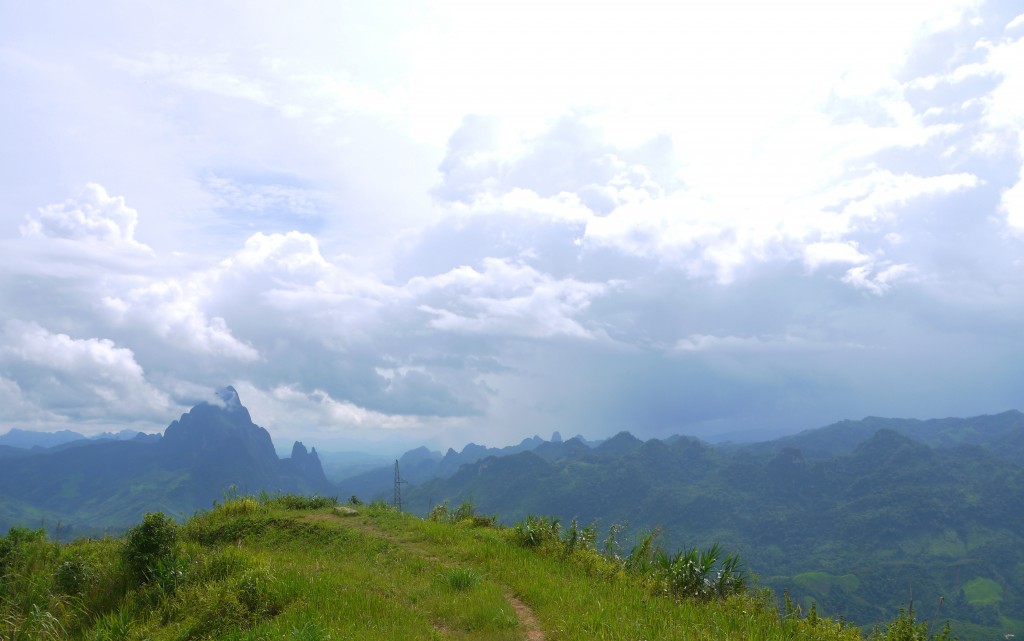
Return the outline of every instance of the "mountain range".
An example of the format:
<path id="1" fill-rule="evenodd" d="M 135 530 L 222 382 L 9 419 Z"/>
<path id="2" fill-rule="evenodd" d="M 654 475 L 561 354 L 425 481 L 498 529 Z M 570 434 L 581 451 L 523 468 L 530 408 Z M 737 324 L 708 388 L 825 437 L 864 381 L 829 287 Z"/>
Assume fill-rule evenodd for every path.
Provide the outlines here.
<path id="1" fill-rule="evenodd" d="M 974 637 L 1024 633 L 1024 476 L 1024 413 L 1009 411 L 997 415 L 926 420 L 871 418 L 847 421 L 763 443 L 713 445 L 684 436 L 644 441 L 624 432 L 602 442 L 531 438 L 509 448 L 486 448 L 474 445 L 442 455 L 419 447 L 399 459 L 402 478 L 411 482 L 403 491 L 405 508 L 423 515 L 437 503 L 471 501 L 480 510 L 510 524 L 532 514 L 601 525 L 629 524 L 626 537 L 655 529 L 671 548 L 719 543 L 738 553 L 764 584 L 791 595 L 800 605 L 867 625 L 891 618 L 901 603 L 934 620 L 952 619 L 959 631 Z M 390 499 L 394 481 L 393 465 L 340 481 L 341 490 Z"/>
<path id="2" fill-rule="evenodd" d="M 138 521 L 145 511 L 162 511 L 171 515 L 189 515 L 223 497 L 226 491 L 245 493 L 271 492 L 330 493 L 335 488 L 326 480 L 316 450 L 308 451 L 303 444 L 296 441 L 290 458 L 278 458 L 268 431 L 254 423 L 232 386 L 219 390 L 217 402 L 202 402 L 168 426 L 162 436 L 137 436 L 128 440 L 72 440 L 53 447 L 18 451 L 8 446 L 0 457 L 0 529 L 17 524 L 40 525 L 60 529 L 66 537 L 122 528 Z"/>
<path id="3" fill-rule="evenodd" d="M 437 503 L 469 501 L 509 525 L 532 514 L 620 528 L 616 545 L 629 546 L 634 536 L 656 529 L 669 549 L 718 543 L 738 555 L 763 584 L 790 595 L 799 605 L 866 625 L 891 619 L 901 604 L 934 621 L 952 620 L 958 633 L 979 638 L 1024 632 L 1024 414 L 1013 410 L 999 415 L 928 420 L 872 418 L 838 423 L 767 442 L 711 444 L 684 435 L 643 441 L 626 432 L 602 441 L 532 437 L 502 449 L 473 444 L 443 453 L 418 447 L 399 457 L 405 509 L 424 515 Z M 124 440 L 74 440 L 47 448 L 23 449 L 0 445 L 0 525 L 58 523 L 67 537 L 135 523 L 146 510 L 184 516 L 219 500 L 230 486 L 239 493 L 298 492 L 390 501 L 394 487 L 394 463 L 365 471 L 371 461 L 353 462 L 359 472 L 328 482 L 317 452 L 295 442 L 289 458 L 278 458 L 267 430 L 257 426 L 230 386 L 214 402 L 198 404 L 158 436 L 144 435 Z"/>

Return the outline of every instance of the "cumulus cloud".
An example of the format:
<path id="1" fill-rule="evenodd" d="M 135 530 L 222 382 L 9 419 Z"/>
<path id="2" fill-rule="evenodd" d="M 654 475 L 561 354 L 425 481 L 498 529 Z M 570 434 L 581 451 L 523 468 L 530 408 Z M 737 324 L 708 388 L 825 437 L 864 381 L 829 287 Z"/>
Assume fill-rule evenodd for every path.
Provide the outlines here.
<path id="1" fill-rule="evenodd" d="M 367 443 L 415 438 L 422 440 L 424 429 L 432 423 L 418 415 L 389 414 L 368 409 L 351 402 L 334 398 L 327 391 L 317 388 L 303 390 L 297 384 L 278 384 L 266 388 L 245 380 L 233 383 L 242 401 L 253 415 L 256 422 L 268 428 L 277 440 L 286 442 L 291 439 L 311 441 L 315 444 L 360 441 Z"/>
<path id="2" fill-rule="evenodd" d="M 236 267 L 252 270 L 276 271 L 293 275 L 316 277 L 325 273 L 330 268 L 320 252 L 317 240 L 312 235 L 296 231 L 291 231 L 286 233 L 265 234 L 261 232 L 255 233 L 246 240 L 244 248 L 222 263 L 227 268 Z"/>
<path id="3" fill-rule="evenodd" d="M 147 8 L 98 5 L 63 12 L 64 32 L 44 10 L 26 8 L 19 39 L 1 52 L 0 76 L 19 100 L 2 104 L 11 152 L 0 161 L 11 185 L 0 194 L 0 217 L 17 239 L 0 239 L 1 396 L 12 409 L 4 419 L 50 424 L 98 421 L 101 415 L 163 427 L 184 406 L 233 381 L 256 419 L 284 435 L 390 434 L 403 444 L 431 437 L 499 443 L 573 424 L 597 437 L 628 428 L 645 435 L 699 428 L 810 426 L 851 413 L 950 414 L 1004 409 L 1019 396 L 1020 254 L 1021 202 L 1020 19 L 995 25 L 988 7 L 963 0 L 893 1 L 883 7 L 786 2 L 743 7 L 646 4 L 632 13 L 594 6 L 584 15 L 569 5 L 501 8 L 502 34 L 478 28 L 495 9 L 436 2 L 399 22 L 371 2 L 353 12 L 314 2 L 295 9 L 253 8 L 241 24 L 231 7 L 165 13 L 155 22 Z M 88 182 L 130 186 L 130 206 L 95 183 L 63 205 L 61 188 Z M 969 384 L 943 372 L 952 360 L 974 376 Z M 157 401 L 111 404 L 95 385 L 122 397 Z M 530 48 L 513 40 L 531 32 Z"/>
<path id="4" fill-rule="evenodd" d="M 48 382 L 45 386 L 34 385 L 31 392 L 42 397 L 44 404 L 65 408 L 71 413 L 80 417 L 96 417 L 108 413 L 115 416 L 131 416 L 143 412 L 169 411 L 172 405 L 168 396 L 150 384 L 130 349 L 118 346 L 110 339 L 94 338 L 77 339 L 63 333 L 54 333 L 33 322 L 10 321 L 5 325 L 0 353 L 10 369 L 16 369 L 30 381 L 41 379 Z"/>
<path id="5" fill-rule="evenodd" d="M 136 210 L 126 205 L 123 196 L 109 196 L 104 186 L 94 183 L 88 183 L 77 198 L 68 199 L 62 204 L 55 204 L 40 208 L 20 229 L 23 236 L 36 236 L 83 241 L 92 241 L 135 250 L 150 251 L 147 246 L 136 241 L 134 237 L 139 215 Z"/>
<path id="6" fill-rule="evenodd" d="M 438 293 L 447 294 L 436 303 L 422 303 L 420 309 L 434 316 L 430 326 L 441 330 L 539 338 L 562 336 L 592 339 L 601 335 L 600 330 L 588 329 L 575 318 L 589 306 L 593 298 L 608 290 L 608 284 L 579 282 L 570 279 L 556 280 L 529 267 L 498 259 L 487 259 L 481 272 L 466 266 L 434 277 L 413 279 L 409 284 L 410 289 L 421 292 L 426 300 L 438 299 Z"/>
<path id="7" fill-rule="evenodd" d="M 104 297 L 103 304 L 118 324 L 139 323 L 148 327 L 157 335 L 177 347 L 182 347 L 198 353 L 222 356 L 243 361 L 253 361 L 259 358 L 259 352 L 250 345 L 235 338 L 231 333 L 224 318 L 216 316 L 208 318 L 201 308 L 204 298 L 210 296 L 201 283 L 172 279 L 133 289 L 121 297 Z"/>

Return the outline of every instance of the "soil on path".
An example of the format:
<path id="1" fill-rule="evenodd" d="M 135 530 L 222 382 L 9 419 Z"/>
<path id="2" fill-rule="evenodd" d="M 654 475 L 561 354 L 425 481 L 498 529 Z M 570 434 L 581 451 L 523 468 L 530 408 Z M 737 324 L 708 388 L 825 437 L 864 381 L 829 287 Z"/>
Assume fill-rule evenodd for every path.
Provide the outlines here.
<path id="1" fill-rule="evenodd" d="M 524 603 L 513 595 L 506 593 L 506 597 L 515 610 L 519 620 L 526 630 L 528 641 L 544 641 L 545 639 L 540 624 L 538 620 L 530 608 Z"/>

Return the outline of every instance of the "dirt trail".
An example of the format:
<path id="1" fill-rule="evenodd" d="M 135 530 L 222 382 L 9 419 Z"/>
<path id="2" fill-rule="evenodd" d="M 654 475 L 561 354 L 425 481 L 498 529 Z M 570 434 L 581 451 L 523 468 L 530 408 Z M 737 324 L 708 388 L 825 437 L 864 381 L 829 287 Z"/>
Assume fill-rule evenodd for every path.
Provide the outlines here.
<path id="1" fill-rule="evenodd" d="M 545 639 L 539 622 L 533 612 L 527 605 L 510 593 L 506 593 L 506 597 L 515 610 L 518 618 L 526 630 L 528 641 L 544 641 Z"/>
<path id="2" fill-rule="evenodd" d="M 539 621 L 530 607 L 506 589 L 504 595 L 515 611 L 518 619 L 523 626 L 527 633 L 527 641 L 546 641 Z M 364 520 L 346 520 L 346 525 L 353 525 L 386 539 L 407 549 L 412 549 L 422 557 L 433 562 L 442 563 L 441 559 L 433 555 L 422 546 L 400 538 L 391 533 L 377 528 Z M 354 516 L 358 511 L 345 507 L 338 507 L 339 516 Z M 439 628 L 440 632 L 445 632 L 444 628 Z"/>

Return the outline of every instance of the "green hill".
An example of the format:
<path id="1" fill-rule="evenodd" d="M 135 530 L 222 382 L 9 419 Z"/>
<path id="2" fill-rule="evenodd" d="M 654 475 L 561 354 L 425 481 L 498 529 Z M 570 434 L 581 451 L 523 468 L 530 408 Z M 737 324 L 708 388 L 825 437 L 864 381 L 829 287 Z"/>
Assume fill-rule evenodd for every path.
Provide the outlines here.
<path id="1" fill-rule="evenodd" d="M 602 446 L 552 460 L 531 452 L 482 460 L 445 479 L 436 479 L 408 490 L 405 503 L 420 515 L 435 501 L 472 499 L 481 509 L 514 521 L 532 513 L 605 524 L 627 522 L 636 529 L 660 528 L 669 545 L 682 546 L 714 540 L 739 553 L 764 582 L 778 592 L 787 591 L 806 608 L 814 602 L 819 611 L 867 626 L 889 619 L 899 605 L 909 606 L 912 593 L 918 609 L 932 618 L 952 619 L 957 633 L 991 637 L 1024 633 L 1024 512 L 1024 468 L 976 444 L 935 448 L 888 429 L 875 433 L 848 452 L 829 458 L 807 458 L 793 446 L 772 450 L 722 450 L 689 438 L 641 441 L 623 434 Z"/>
<path id="2" fill-rule="evenodd" d="M 178 526 L 161 514 L 150 514 L 120 539 L 80 540 L 66 545 L 46 540 L 44 532 L 15 528 L 0 541 L 0 638 L 11 641 L 34 639 L 156 640 L 217 639 L 379 640 L 478 639 L 496 640 L 693 639 L 764 639 L 853 640 L 863 638 L 857 629 L 788 608 L 781 618 L 768 594 L 748 592 L 726 561 L 695 574 L 683 567 L 706 560 L 706 553 L 659 556 L 649 539 L 619 560 L 596 552 L 593 531 L 559 527 L 550 520 L 533 519 L 514 528 L 499 528 L 464 505 L 454 511 L 434 510 L 434 520 L 424 520 L 381 506 L 337 507 L 333 500 L 286 495 L 271 499 L 235 498 Z M 926 638 L 923 627 L 904 615 L 877 636 L 895 641 Z"/>

